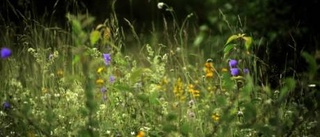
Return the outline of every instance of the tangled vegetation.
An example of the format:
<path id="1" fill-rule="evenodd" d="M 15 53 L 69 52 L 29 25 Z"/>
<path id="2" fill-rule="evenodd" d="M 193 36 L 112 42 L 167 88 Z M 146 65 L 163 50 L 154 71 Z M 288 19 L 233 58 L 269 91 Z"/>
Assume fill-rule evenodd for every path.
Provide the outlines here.
<path id="1" fill-rule="evenodd" d="M 2 105 L 0 112 L 0 136 L 115 136 L 135 136 L 139 137 L 150 136 L 172 137 L 181 136 L 208 136 L 237 137 L 250 136 L 255 137 L 266 136 L 310 136 L 319 134 L 318 120 L 320 114 L 315 110 L 319 107 L 315 95 L 318 91 L 313 87 L 318 84 L 314 77 L 317 72 L 318 67 L 313 57 L 304 51 L 301 55 L 309 62 L 310 71 L 299 78 L 291 76 L 281 78 L 278 89 L 272 89 L 264 75 L 267 64 L 257 57 L 255 51 L 259 46 L 258 38 L 254 38 L 242 32 L 235 34 L 219 37 L 223 43 L 212 48 L 208 51 L 215 55 L 210 57 L 206 56 L 200 46 L 205 42 L 205 26 L 199 26 L 199 30 L 193 35 L 188 26 L 188 20 L 192 15 L 191 13 L 182 23 L 173 21 L 172 30 L 165 26 L 163 32 L 152 32 L 146 36 L 147 40 L 142 39 L 130 22 L 126 20 L 131 29 L 131 34 L 125 34 L 115 13 L 103 23 L 97 25 L 93 24 L 94 18 L 88 15 L 67 15 L 70 25 L 68 29 L 47 27 L 35 21 L 30 22 L 26 21 L 28 26 L 17 41 L 13 35 L 14 31 L 9 27 L 2 31 L 1 40 L 1 63 L 0 101 Z M 167 12 L 174 12 L 166 3 L 159 3 L 158 8 L 168 8 Z M 140 48 L 128 48 L 129 44 L 136 45 Z M 128 36 L 135 42 L 127 43 Z M 293 95 L 300 95 L 307 98 L 298 98 Z M 20 48 L 14 49 L 15 43 Z"/>

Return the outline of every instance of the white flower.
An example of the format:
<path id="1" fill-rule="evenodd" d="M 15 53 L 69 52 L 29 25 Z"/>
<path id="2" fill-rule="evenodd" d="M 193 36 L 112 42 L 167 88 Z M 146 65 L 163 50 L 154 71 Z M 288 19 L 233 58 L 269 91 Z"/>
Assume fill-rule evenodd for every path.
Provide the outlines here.
<path id="1" fill-rule="evenodd" d="M 239 110 L 237 114 L 239 116 L 243 116 L 243 112 Z"/>
<path id="2" fill-rule="evenodd" d="M 158 9 L 162 9 L 163 8 L 165 4 L 163 2 L 159 2 L 157 5 Z"/>

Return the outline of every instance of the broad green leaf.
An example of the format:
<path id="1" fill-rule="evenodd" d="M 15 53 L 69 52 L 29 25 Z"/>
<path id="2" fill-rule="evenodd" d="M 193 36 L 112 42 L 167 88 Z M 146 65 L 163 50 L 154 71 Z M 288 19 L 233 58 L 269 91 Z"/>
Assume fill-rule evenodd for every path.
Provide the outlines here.
<path id="1" fill-rule="evenodd" d="M 292 78 L 287 78 L 286 80 L 285 78 L 285 83 L 289 90 L 294 90 L 296 86 L 296 81 Z"/>
<path id="2" fill-rule="evenodd" d="M 96 30 L 95 30 L 91 32 L 90 37 L 90 41 L 91 45 L 93 45 L 99 40 L 100 36 L 100 32 Z"/>
<path id="3" fill-rule="evenodd" d="M 200 28 L 200 32 L 198 36 L 196 38 L 193 43 L 194 46 L 197 47 L 202 43 L 205 38 L 206 34 L 205 32 L 208 31 L 208 27 L 206 25 L 202 25 Z"/>
<path id="4" fill-rule="evenodd" d="M 309 72 L 311 77 L 315 76 L 317 72 L 317 63 L 314 57 L 310 55 L 310 54 L 306 52 L 302 52 L 301 55 L 306 61 L 308 63 L 309 67 Z"/>
<path id="5" fill-rule="evenodd" d="M 71 22 L 73 32 L 76 36 L 80 34 L 82 30 L 81 24 L 78 20 L 72 19 Z"/>
<path id="6" fill-rule="evenodd" d="M 296 81 L 292 78 L 287 78 L 286 80 L 285 78 L 285 83 L 284 87 L 280 90 L 280 93 L 279 98 L 282 99 L 286 96 L 287 96 L 290 91 L 294 90 L 296 85 Z"/>
<path id="7" fill-rule="evenodd" d="M 201 35 L 198 35 L 193 43 L 194 46 L 197 47 L 202 43 L 204 39 L 204 35 L 203 34 L 199 34 Z"/>
<path id="8" fill-rule="evenodd" d="M 224 57 L 226 57 L 226 56 L 230 51 L 232 49 L 237 45 L 235 44 L 229 44 L 225 46 L 224 51 Z"/>
<path id="9" fill-rule="evenodd" d="M 239 38 L 239 35 L 233 35 L 229 37 L 225 45 L 229 44 L 230 42 L 234 40 Z"/>
<path id="10" fill-rule="evenodd" d="M 253 40 L 252 37 L 242 37 L 245 41 L 245 47 L 247 50 L 250 49 L 251 45 Z"/>
<path id="11" fill-rule="evenodd" d="M 284 98 L 288 93 L 289 92 L 288 87 L 284 86 L 286 87 L 281 88 L 279 98 L 280 100 Z"/>
<path id="12" fill-rule="evenodd" d="M 80 56 L 78 55 L 76 55 L 72 61 L 72 63 L 73 65 L 79 62 L 80 60 Z"/>

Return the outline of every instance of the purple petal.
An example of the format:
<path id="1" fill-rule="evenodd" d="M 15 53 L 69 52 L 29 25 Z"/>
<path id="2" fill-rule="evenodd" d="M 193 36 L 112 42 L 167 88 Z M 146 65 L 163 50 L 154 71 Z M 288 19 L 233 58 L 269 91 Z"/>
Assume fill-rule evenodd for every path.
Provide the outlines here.
<path id="1" fill-rule="evenodd" d="M 111 55 L 109 54 L 103 54 L 103 57 L 106 65 L 109 65 L 111 61 Z"/>
<path id="2" fill-rule="evenodd" d="M 10 49 L 9 48 L 5 48 L 5 47 L 1 49 L 1 58 L 5 59 L 6 58 L 10 57 L 12 53 Z"/>
<path id="3" fill-rule="evenodd" d="M 249 74 L 249 69 L 245 68 L 244 70 L 243 68 L 243 73 L 245 74 Z"/>
<path id="4" fill-rule="evenodd" d="M 11 107 L 10 103 L 6 101 L 6 102 L 3 103 L 3 108 L 5 109 L 9 109 Z"/>
<path id="5" fill-rule="evenodd" d="M 108 90 L 104 87 L 103 87 L 99 90 L 103 93 L 104 93 Z"/>
<path id="6" fill-rule="evenodd" d="M 238 63 L 237 60 L 231 59 L 229 62 L 229 64 L 230 68 L 234 68 L 237 67 Z"/>
<path id="7" fill-rule="evenodd" d="M 115 79 L 115 77 L 113 76 L 111 76 L 109 77 L 110 83 L 114 83 Z"/>
<path id="8" fill-rule="evenodd" d="M 230 71 L 231 71 L 231 75 L 234 76 L 235 76 L 239 75 L 239 69 L 237 68 L 231 68 Z"/>

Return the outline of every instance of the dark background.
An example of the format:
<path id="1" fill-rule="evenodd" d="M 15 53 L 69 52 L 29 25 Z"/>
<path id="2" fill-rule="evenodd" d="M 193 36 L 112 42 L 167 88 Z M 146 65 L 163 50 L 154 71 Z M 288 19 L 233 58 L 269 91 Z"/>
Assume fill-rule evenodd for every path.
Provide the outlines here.
<path id="1" fill-rule="evenodd" d="M 227 1 L 221 0 L 165 0 L 163 1 L 174 9 L 178 22 L 182 22 L 187 15 L 191 13 L 195 15 L 192 19 L 192 23 L 199 26 L 204 24 L 209 26 L 210 32 L 219 35 L 223 34 L 228 35 L 234 33 L 244 32 L 249 35 L 255 38 L 264 38 L 264 41 L 256 52 L 259 57 L 269 64 L 267 72 L 270 77 L 272 83 L 276 84 L 280 74 L 291 75 L 301 72 L 306 71 L 307 65 L 303 58 L 299 57 L 302 51 L 307 51 L 317 58 L 316 51 L 319 50 L 319 40 L 320 42 L 319 27 L 320 21 L 317 19 L 320 12 L 320 5 L 318 0 L 311 0 L 307 1 L 297 0 L 258 1 L 252 0 L 231 0 Z M 1 0 L 0 4 L 0 17 L 2 26 L 17 27 L 17 33 L 21 33 L 24 25 L 24 18 L 42 21 L 49 26 L 67 27 L 67 21 L 65 17 L 67 12 L 74 13 L 88 13 L 96 18 L 96 23 L 101 23 L 112 14 L 112 0 L 48 0 Z M 125 28 L 129 26 L 124 22 L 123 18 L 129 19 L 136 28 L 138 32 L 146 32 L 150 31 L 153 23 L 157 29 L 161 29 L 164 16 L 170 23 L 171 15 L 163 9 L 157 9 L 158 0 L 117 0 L 114 5 L 119 21 L 120 25 Z M 223 19 L 220 12 L 221 10 L 225 16 L 232 25 L 241 29 L 234 29 L 231 33 Z M 241 25 L 239 22 L 239 16 L 241 19 Z M 267 49 L 269 54 L 267 56 L 266 51 Z M 289 70 L 286 66 L 290 66 Z"/>

